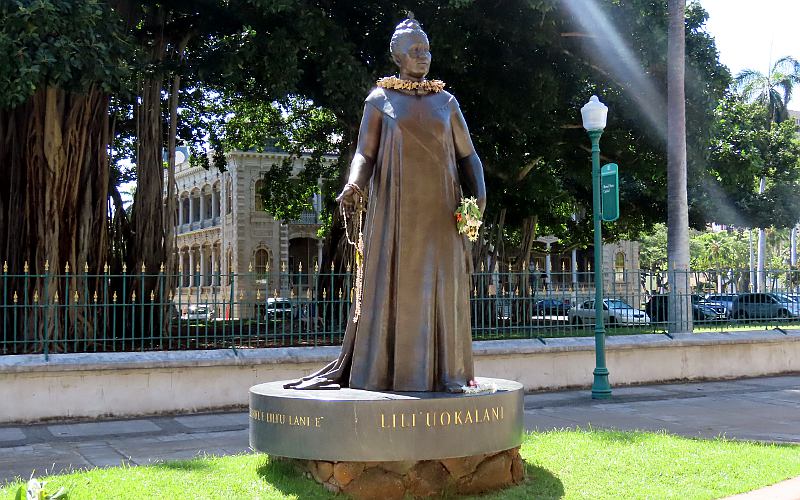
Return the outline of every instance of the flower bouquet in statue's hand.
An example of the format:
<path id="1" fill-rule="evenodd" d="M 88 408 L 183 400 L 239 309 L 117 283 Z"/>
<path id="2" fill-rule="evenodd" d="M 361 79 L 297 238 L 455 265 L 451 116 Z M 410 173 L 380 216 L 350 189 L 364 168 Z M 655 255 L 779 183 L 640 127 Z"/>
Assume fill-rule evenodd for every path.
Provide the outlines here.
<path id="1" fill-rule="evenodd" d="M 461 202 L 455 212 L 456 225 L 459 233 L 467 235 L 468 239 L 473 242 L 478 240 L 479 229 L 482 223 L 481 218 L 482 215 L 476 198 L 472 197 L 467 198 L 462 198 Z"/>

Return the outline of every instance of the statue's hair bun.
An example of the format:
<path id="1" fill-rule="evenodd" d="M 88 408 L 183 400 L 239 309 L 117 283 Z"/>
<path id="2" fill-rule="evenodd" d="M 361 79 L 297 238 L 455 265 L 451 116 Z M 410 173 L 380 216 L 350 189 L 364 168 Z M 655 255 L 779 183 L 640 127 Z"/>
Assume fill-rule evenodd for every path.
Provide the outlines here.
<path id="1" fill-rule="evenodd" d="M 423 31 L 420 23 L 416 19 L 408 18 L 397 25 L 390 41 L 390 50 L 394 55 L 399 39 L 404 36 L 413 33 L 419 33 L 427 38 L 427 34 Z"/>

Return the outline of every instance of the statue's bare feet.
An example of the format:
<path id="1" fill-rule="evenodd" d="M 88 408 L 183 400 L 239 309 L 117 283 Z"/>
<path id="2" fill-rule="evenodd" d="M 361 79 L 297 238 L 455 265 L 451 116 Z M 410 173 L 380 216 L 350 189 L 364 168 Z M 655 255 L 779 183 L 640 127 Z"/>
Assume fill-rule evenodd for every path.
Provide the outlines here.
<path id="1" fill-rule="evenodd" d="M 291 388 L 298 390 L 338 390 L 342 387 L 340 385 L 332 382 L 328 379 L 323 377 L 314 377 L 314 378 L 302 380 L 299 384 L 293 385 Z"/>

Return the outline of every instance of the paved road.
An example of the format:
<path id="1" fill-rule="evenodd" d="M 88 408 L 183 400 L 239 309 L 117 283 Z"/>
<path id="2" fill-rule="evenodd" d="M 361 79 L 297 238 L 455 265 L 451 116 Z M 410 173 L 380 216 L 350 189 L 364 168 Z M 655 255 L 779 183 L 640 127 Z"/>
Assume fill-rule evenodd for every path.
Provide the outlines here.
<path id="1" fill-rule="evenodd" d="M 729 381 L 616 388 L 610 401 L 593 401 L 588 390 L 530 394 L 525 399 L 525 424 L 530 431 L 590 425 L 600 428 L 659 430 L 694 437 L 715 437 L 721 435 L 734 439 L 800 443 L 800 376 L 780 376 Z M 248 450 L 248 418 L 245 412 L 170 416 L 138 419 L 0 427 L 0 484 L 17 476 L 27 478 L 33 471 L 37 475 L 74 469 L 101 466 L 148 464 L 157 461 L 191 458 L 204 453 L 216 455 L 242 453 Z M 782 498 L 773 495 L 763 498 Z"/>

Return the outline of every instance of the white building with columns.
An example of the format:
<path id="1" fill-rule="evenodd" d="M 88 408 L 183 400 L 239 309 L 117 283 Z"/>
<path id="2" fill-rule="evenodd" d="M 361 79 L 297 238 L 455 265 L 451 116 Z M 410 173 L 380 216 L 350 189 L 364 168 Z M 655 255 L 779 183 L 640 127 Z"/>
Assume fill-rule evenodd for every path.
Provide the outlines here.
<path id="1" fill-rule="evenodd" d="M 303 213 L 299 220 L 289 221 L 277 220 L 265 211 L 259 193 L 264 172 L 285 159 L 289 154 L 278 151 L 261 153 L 236 151 L 227 154 L 227 172 L 190 166 L 187 148 L 178 148 L 176 162 L 176 250 L 180 276 L 173 300 L 184 313 L 190 304 L 207 304 L 213 308 L 216 317 L 254 317 L 263 310 L 266 297 L 305 293 L 309 285 L 308 271 L 321 259 L 321 242 L 316 235 L 320 225 L 321 198 L 316 194 L 311 202 L 313 209 Z M 303 158 L 294 159 L 295 175 L 303 168 Z M 332 162 L 336 159 L 331 157 L 324 160 Z"/>

